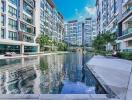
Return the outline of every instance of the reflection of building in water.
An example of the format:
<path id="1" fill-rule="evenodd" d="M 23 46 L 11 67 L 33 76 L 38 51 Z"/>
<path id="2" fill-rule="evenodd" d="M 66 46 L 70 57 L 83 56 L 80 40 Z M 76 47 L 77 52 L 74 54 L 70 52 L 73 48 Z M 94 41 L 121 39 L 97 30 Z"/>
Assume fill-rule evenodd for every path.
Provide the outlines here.
<path id="1" fill-rule="evenodd" d="M 33 93 L 33 86 L 34 82 L 33 81 L 36 77 L 36 73 L 34 69 L 34 66 L 38 65 L 38 59 L 35 58 L 37 57 L 32 57 L 34 58 L 26 58 L 18 59 L 20 58 L 16 59 L 7 59 L 3 62 L 5 63 L 4 65 L 6 66 L 1 67 L 0 70 L 0 94 L 14 94 L 25 93 L 23 94 L 28 93 Z"/>
<path id="2" fill-rule="evenodd" d="M 68 79 L 71 81 L 75 81 L 73 82 L 80 81 L 81 81 L 82 74 L 81 69 L 82 71 L 82 60 L 79 60 L 83 58 L 82 57 L 81 55 L 71 54 L 67 54 L 67 56 L 65 56 L 65 61 L 64 65 L 65 73 L 65 77 L 66 81 Z"/>
<path id="3" fill-rule="evenodd" d="M 42 70 L 41 72 L 40 81 L 40 85 L 41 93 L 60 93 L 60 88 L 61 86 L 59 85 L 62 85 L 62 81 L 64 76 L 63 75 L 63 55 L 50 55 L 52 56 L 48 55 L 50 56 L 41 57 L 40 60 L 40 69 Z"/>
<path id="4" fill-rule="evenodd" d="M 29 93 L 33 93 L 33 89 L 32 91 L 33 85 L 33 81 L 32 83 L 33 79 L 37 76 L 36 75 L 35 71 L 33 67 L 29 67 L 27 68 L 23 68 L 15 70 L 6 70 L 6 72 L 1 74 L 2 75 L 1 79 L 4 79 L 0 81 L 4 83 L 0 84 L 2 85 L 0 86 L 5 88 L 1 88 L 1 93 L 12 94 L 14 94 L 25 93 L 23 94 L 27 93 L 25 94 Z"/>
<path id="5" fill-rule="evenodd" d="M 94 87 L 95 87 L 95 90 L 96 94 L 101 94 L 102 93 L 106 94 L 105 90 L 104 90 L 96 79 L 92 74 L 90 70 L 87 68 L 85 68 L 85 73 L 84 71 L 85 75 L 85 80 L 84 80 L 87 86 Z"/>

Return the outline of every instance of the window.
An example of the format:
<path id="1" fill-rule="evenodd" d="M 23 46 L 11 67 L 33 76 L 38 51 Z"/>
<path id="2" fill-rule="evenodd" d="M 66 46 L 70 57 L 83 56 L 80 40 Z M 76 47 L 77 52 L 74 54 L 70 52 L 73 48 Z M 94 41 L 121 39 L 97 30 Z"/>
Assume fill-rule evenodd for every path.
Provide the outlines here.
<path id="1" fill-rule="evenodd" d="M 2 15 L 1 18 L 1 25 L 4 26 L 4 15 Z"/>
<path id="2" fill-rule="evenodd" d="M 28 23 L 33 24 L 33 19 L 28 17 L 27 15 L 23 14 L 23 19 Z"/>
<path id="3" fill-rule="evenodd" d="M 9 9 L 8 12 L 10 16 L 15 16 L 16 18 L 17 14 L 17 10 L 14 8 L 10 6 L 9 5 Z"/>
<path id="4" fill-rule="evenodd" d="M 17 21 L 13 20 L 14 19 L 9 19 L 9 20 L 8 24 L 11 29 L 15 29 L 16 31 L 17 27 Z"/>
<path id="5" fill-rule="evenodd" d="M 13 40 L 17 40 L 17 33 L 15 32 L 9 31 L 9 39 Z"/>
<path id="6" fill-rule="evenodd" d="M 3 13 L 5 9 L 4 10 L 5 5 L 4 7 L 4 1 L 1 2 L 2 6 L 1 7 Z"/>
<path id="7" fill-rule="evenodd" d="M 132 40 L 130 40 L 127 42 L 127 46 L 132 46 Z"/>
<path id="8" fill-rule="evenodd" d="M 3 33 L 5 33 L 3 28 L 2 30 L 1 28 L 1 38 L 5 39 L 3 38 L 5 38 L 5 34 Z"/>
<path id="9" fill-rule="evenodd" d="M 29 6 L 25 1 L 23 4 L 23 8 L 26 13 L 32 16 L 33 16 L 33 8 Z"/>
<path id="10" fill-rule="evenodd" d="M 17 5 L 17 0 L 8 0 L 9 2 L 15 5 Z"/>

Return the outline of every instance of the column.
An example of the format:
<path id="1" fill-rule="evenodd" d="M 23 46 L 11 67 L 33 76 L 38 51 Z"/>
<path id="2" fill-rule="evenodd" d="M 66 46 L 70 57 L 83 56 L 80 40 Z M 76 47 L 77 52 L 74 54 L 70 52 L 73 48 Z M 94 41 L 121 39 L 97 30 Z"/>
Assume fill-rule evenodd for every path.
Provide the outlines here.
<path id="1" fill-rule="evenodd" d="M 20 54 L 24 54 L 24 44 L 21 44 L 20 47 Z"/>

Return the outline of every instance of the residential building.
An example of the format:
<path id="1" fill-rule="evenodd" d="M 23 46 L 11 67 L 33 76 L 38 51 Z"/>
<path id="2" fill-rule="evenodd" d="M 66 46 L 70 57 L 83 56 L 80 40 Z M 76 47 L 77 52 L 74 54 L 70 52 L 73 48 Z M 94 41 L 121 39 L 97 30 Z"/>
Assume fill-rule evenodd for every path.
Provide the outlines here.
<path id="1" fill-rule="evenodd" d="M 19 54 L 22 53 L 20 54 L 31 52 L 39 52 L 39 44 L 36 43 L 36 38 L 41 34 L 47 35 L 53 40 L 60 42 L 63 40 L 64 28 L 64 20 L 62 15 L 56 9 L 54 4 L 52 0 L 1 0 L 0 4 L 1 8 L 0 12 L 1 14 L 0 18 L 1 20 L 0 29 L 1 27 L 0 38 L 0 54 L 4 54 L 7 52 L 15 52 Z"/>
<path id="2" fill-rule="evenodd" d="M 96 22 L 97 24 L 96 20 L 94 20 L 91 18 L 86 18 L 84 22 L 84 43 L 87 47 L 91 47 L 92 45 L 92 41 L 96 38 L 97 34 L 97 27 Z"/>
<path id="3" fill-rule="evenodd" d="M 121 2 L 120 4 L 120 8 L 121 6 L 119 13 L 119 17 L 118 26 L 119 30 L 118 35 L 117 45 L 119 50 L 122 51 L 132 52 L 132 0 L 123 0 L 122 4 Z"/>
<path id="4" fill-rule="evenodd" d="M 24 54 L 22 53 L 32 52 L 36 52 L 38 51 L 39 45 L 35 43 L 35 39 L 34 39 L 36 34 L 35 29 L 35 24 L 34 20 L 35 16 L 35 1 L 33 0 L 1 0 L 0 4 L 1 8 L 0 12 L 1 14 L 0 18 L 1 20 L 0 29 L 1 27 L 0 38 L 0 54 L 5 54 L 7 52 L 14 52 Z"/>
<path id="5" fill-rule="evenodd" d="M 132 45 L 131 39 L 132 35 L 130 35 L 131 32 L 132 34 L 131 26 L 132 28 L 131 16 L 132 18 L 132 1 L 130 0 L 96 0 L 97 16 L 97 30 L 99 34 L 103 33 L 107 31 L 111 32 L 116 38 L 117 36 L 116 45 L 114 45 L 108 44 L 106 47 L 107 50 L 112 50 L 114 49 L 122 51 L 131 51 L 132 47 L 131 45 Z M 129 33 L 129 36 L 126 35 L 128 35 Z"/>
<path id="6" fill-rule="evenodd" d="M 49 35 L 47 36 L 51 38 L 50 39 L 60 42 L 63 40 L 64 26 L 64 20 L 62 15 L 56 10 L 54 2 L 51 0 L 36 0 L 36 8 L 39 8 L 37 9 L 36 10 L 36 20 L 35 18 L 36 22 L 36 26 L 37 24 L 36 30 L 37 36 L 41 35 L 41 34 L 45 35 Z"/>
<path id="7" fill-rule="evenodd" d="M 91 47 L 92 46 L 92 42 L 95 38 L 97 35 L 97 30 L 96 21 L 91 18 L 86 18 L 86 19 L 82 21 L 74 20 L 70 21 L 65 24 L 65 37 L 64 35 L 65 39 L 64 40 L 68 43 L 72 45 L 76 45 L 79 46 L 84 45 L 88 47 Z"/>
<path id="8" fill-rule="evenodd" d="M 76 45 L 81 46 L 82 44 L 82 23 L 77 20 L 71 20 L 73 21 L 68 21 L 65 25 L 65 32 L 64 41 L 68 43 L 69 45 L 73 45 L 78 46 Z"/>

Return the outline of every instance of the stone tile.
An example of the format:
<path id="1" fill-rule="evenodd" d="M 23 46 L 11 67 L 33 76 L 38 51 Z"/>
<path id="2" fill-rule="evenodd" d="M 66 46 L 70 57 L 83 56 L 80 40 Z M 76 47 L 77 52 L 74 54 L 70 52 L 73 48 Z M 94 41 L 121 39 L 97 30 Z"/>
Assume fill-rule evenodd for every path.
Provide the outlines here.
<path id="1" fill-rule="evenodd" d="M 0 97 L 0 99 L 9 99 L 7 98 L 12 99 L 21 99 L 19 98 L 24 99 L 39 99 L 39 95 L 35 94 L 1 94 Z"/>
<path id="2" fill-rule="evenodd" d="M 128 83 L 129 81 L 130 74 L 132 67 L 132 61 L 120 59 L 114 58 L 108 58 L 101 56 L 94 56 L 87 64 L 89 68 L 95 76 L 101 83 L 102 84 L 104 85 L 102 86 L 108 86 L 119 98 L 124 99 L 126 95 L 126 94 L 127 92 L 130 97 L 129 98 L 131 97 L 132 99 L 132 95 L 129 95 L 129 90 L 128 92 L 127 91 L 127 89 L 128 85 L 130 86 L 129 87 L 128 91 L 131 87 L 132 89 L 132 85 L 130 85 Z M 132 94 L 131 92 L 130 94 Z M 131 77 L 132 79 L 132 76 Z"/>

